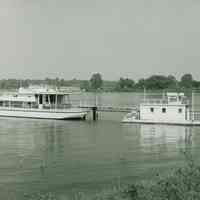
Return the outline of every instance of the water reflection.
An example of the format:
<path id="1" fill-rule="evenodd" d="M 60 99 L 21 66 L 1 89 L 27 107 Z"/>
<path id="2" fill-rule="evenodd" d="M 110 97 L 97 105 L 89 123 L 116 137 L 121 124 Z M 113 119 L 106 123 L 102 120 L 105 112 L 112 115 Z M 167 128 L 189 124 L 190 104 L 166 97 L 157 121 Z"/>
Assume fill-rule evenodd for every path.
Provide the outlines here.
<path id="1" fill-rule="evenodd" d="M 175 126 L 155 125 L 141 125 L 140 130 L 141 137 L 140 138 L 140 144 L 144 152 L 149 152 L 149 151 L 153 152 L 157 151 L 172 151 L 172 149 L 176 148 L 180 149 L 184 149 L 187 147 L 192 145 L 192 127 L 182 126 Z"/>
<path id="2" fill-rule="evenodd" d="M 167 168 L 171 165 L 179 165 L 180 162 L 184 160 L 183 152 L 193 150 L 196 143 L 199 139 L 199 135 L 197 135 L 195 131 L 197 127 L 178 126 L 156 125 L 134 124 L 124 124 L 123 127 L 124 138 L 126 141 L 126 157 L 131 167 L 135 168 L 137 174 L 150 170 L 163 168 Z M 195 137 L 198 138 L 196 142 L 194 139 Z"/>

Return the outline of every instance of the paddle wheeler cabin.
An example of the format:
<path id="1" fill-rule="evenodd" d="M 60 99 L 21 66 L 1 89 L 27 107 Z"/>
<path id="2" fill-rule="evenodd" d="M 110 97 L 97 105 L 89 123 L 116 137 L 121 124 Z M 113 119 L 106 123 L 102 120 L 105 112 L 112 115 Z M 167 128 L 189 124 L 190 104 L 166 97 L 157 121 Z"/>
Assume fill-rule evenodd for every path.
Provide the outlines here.
<path id="1" fill-rule="evenodd" d="M 163 98 L 158 99 L 146 98 L 145 96 L 143 101 L 139 106 L 139 107 L 136 111 L 129 113 L 123 118 L 122 122 L 133 123 L 155 124 L 165 124 L 186 125 L 200 125 L 200 113 L 196 112 L 193 111 L 193 107 L 194 106 L 190 105 L 189 101 L 183 93 L 166 93 L 166 94 L 161 97 Z"/>
<path id="2" fill-rule="evenodd" d="M 59 88 L 41 87 L 31 86 L 27 88 L 19 88 L 18 92 L 12 93 L 4 93 L 0 95 L 0 116 L 7 117 L 16 117 L 31 118 L 54 119 L 85 119 L 85 118 L 89 110 L 79 108 L 77 107 L 73 107 L 70 100 L 70 96 L 74 94 L 73 92 L 70 92 L 65 89 Z"/>

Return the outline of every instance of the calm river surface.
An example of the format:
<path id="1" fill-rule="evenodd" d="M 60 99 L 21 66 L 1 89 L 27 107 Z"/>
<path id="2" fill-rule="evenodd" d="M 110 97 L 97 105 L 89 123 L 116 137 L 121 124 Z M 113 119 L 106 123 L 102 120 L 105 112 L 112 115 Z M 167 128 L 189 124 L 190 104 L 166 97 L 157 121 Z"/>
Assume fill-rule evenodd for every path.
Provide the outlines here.
<path id="1" fill-rule="evenodd" d="M 85 121 L 65 121 L 28 119 L 0 118 L 0 199 L 21 199 L 24 193 L 36 192 L 41 190 L 50 191 L 65 195 L 79 191 L 93 192 L 112 185 L 116 185 L 120 183 L 130 183 L 131 181 L 153 177 L 159 172 L 166 172 L 172 168 L 183 165 L 184 156 L 181 152 L 187 148 L 191 149 L 197 163 L 200 151 L 200 127 L 169 126 L 159 125 L 143 125 L 125 124 L 119 123 L 125 113 L 100 113 L 100 121 L 94 122 L 89 119 Z M 123 102 L 128 100 L 130 104 L 134 98 L 132 94 L 109 94 L 108 99 L 114 102 Z"/>

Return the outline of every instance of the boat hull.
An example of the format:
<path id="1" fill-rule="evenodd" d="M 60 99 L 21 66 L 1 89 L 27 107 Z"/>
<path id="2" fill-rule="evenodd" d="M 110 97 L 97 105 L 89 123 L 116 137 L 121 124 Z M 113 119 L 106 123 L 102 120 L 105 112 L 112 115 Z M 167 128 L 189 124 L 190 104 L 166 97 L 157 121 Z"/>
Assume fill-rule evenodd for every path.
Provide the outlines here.
<path id="1" fill-rule="evenodd" d="M 190 120 L 178 121 L 174 122 L 176 121 L 163 121 L 159 120 L 161 121 L 151 120 L 147 120 L 131 119 L 123 119 L 122 122 L 125 123 L 129 123 L 144 124 L 159 124 L 172 125 L 176 125 L 191 126 L 200 126 L 200 121 L 194 121 Z"/>
<path id="2" fill-rule="evenodd" d="M 75 108 L 71 108 L 63 110 L 57 109 L 52 110 L 38 109 L 25 109 L 7 108 L 0 108 L 0 117 L 11 117 L 28 118 L 47 119 L 58 119 L 62 120 L 73 119 L 85 119 L 85 118 L 88 113 L 88 111 L 86 110 Z"/>

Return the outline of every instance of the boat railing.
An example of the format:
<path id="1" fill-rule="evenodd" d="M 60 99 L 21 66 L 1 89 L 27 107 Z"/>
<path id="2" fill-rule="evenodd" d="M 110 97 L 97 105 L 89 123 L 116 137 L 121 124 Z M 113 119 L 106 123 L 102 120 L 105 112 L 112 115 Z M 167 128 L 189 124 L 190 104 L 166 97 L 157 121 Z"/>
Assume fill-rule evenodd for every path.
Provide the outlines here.
<path id="1" fill-rule="evenodd" d="M 8 108 L 13 109 L 11 108 L 27 109 L 43 109 L 47 110 L 60 109 L 67 109 L 73 107 L 73 105 L 69 103 L 67 104 L 43 104 L 41 107 L 37 104 L 13 104 L 15 103 L 10 104 L 7 102 L 8 103 L 1 104 L 0 107 Z"/>
<path id="2" fill-rule="evenodd" d="M 46 109 L 47 110 L 62 109 L 66 109 L 74 107 L 71 105 L 73 104 L 67 103 L 69 104 L 56 104 L 58 105 L 54 104 L 43 104 L 42 107 L 37 106 L 34 108 Z"/>
<path id="3" fill-rule="evenodd" d="M 157 105 L 162 104 L 175 104 L 173 103 L 180 104 L 188 104 L 188 100 L 184 99 L 175 101 L 171 101 L 166 98 L 162 99 L 157 99 L 159 98 L 155 99 L 152 98 L 143 100 L 142 101 L 141 103 L 144 104 L 159 104 Z"/>
<path id="4" fill-rule="evenodd" d="M 190 116 L 191 120 L 196 121 L 200 121 L 200 111 L 191 111 L 190 114 L 191 118 Z"/>
<path id="5" fill-rule="evenodd" d="M 142 103 L 143 104 L 168 104 L 168 100 L 166 99 L 145 99 L 147 100 L 143 100 Z"/>

